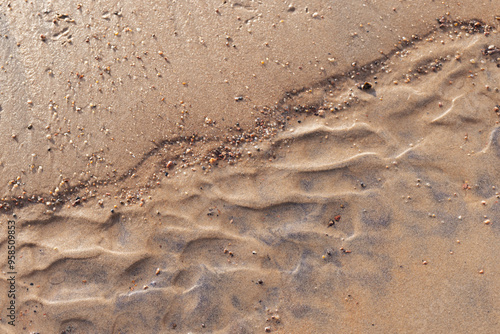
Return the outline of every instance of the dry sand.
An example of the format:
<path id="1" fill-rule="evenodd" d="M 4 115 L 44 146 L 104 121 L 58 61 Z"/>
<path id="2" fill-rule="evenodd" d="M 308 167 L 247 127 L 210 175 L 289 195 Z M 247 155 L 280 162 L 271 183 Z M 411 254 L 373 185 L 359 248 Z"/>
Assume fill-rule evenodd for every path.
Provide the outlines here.
<path id="1" fill-rule="evenodd" d="M 497 30 L 500 5 L 492 1 L 355 1 L 349 2 L 305 1 L 260 3 L 256 1 L 11 1 L 0 4 L 0 186 L 1 233 L 0 333 L 494 333 L 500 331 L 499 203 L 500 115 L 500 40 Z M 15 328 L 8 316 L 10 277 L 15 275 Z M 8 263 L 9 230 L 15 221 L 15 260 Z"/>

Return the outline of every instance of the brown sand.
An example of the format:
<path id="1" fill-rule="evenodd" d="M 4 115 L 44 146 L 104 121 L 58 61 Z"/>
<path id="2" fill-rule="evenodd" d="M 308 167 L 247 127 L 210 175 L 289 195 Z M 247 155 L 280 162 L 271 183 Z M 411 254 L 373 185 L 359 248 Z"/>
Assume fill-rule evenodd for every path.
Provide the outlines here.
<path id="1" fill-rule="evenodd" d="M 348 4 L 313 1 L 262 3 L 244 0 L 203 2 L 57 1 L 38 3 L 15 1 L 0 6 L 0 91 L 2 231 L 0 255 L 4 277 L 0 285 L 0 332 L 11 333 L 362 333 L 493 333 L 500 330 L 499 204 L 500 112 L 498 108 L 500 93 L 500 41 L 497 28 L 500 5 L 489 2 L 356 1 Z M 7 224 L 8 219 L 16 221 L 16 328 L 8 324 Z"/>

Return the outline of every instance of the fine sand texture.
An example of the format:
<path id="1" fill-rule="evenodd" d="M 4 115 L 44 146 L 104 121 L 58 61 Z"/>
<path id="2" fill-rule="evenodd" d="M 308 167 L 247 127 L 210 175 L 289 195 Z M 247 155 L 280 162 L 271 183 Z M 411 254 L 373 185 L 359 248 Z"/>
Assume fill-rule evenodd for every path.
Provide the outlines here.
<path id="1" fill-rule="evenodd" d="M 13 1 L 0 3 L 0 262 L 0 333 L 145 333 L 500 333 L 500 35 L 500 4 L 493 1 L 250 1 Z M 7 307 L 15 300 L 15 328 Z M 16 252 L 7 252 L 14 239 Z"/>

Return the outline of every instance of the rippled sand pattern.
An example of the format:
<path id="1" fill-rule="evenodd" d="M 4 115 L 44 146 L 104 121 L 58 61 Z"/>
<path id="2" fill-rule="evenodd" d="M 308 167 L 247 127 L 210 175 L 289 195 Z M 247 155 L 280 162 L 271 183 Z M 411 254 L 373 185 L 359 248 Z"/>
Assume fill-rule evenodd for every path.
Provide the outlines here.
<path id="1" fill-rule="evenodd" d="M 365 91 L 357 88 L 358 79 L 340 79 L 332 85 L 319 83 L 287 99 L 282 107 L 291 115 L 287 129 L 269 142 L 261 144 L 254 157 L 234 166 L 221 165 L 208 174 L 195 173 L 163 179 L 140 209 L 120 204 L 114 213 L 103 209 L 97 217 L 92 206 L 64 209 L 50 216 L 28 211 L 20 218 L 21 292 L 19 326 L 45 333 L 258 333 L 267 331 L 282 333 L 450 333 L 493 332 L 500 327 L 499 206 L 498 201 L 500 145 L 500 119 L 495 109 L 499 99 L 500 75 L 495 54 L 483 55 L 488 46 L 499 42 L 497 35 L 472 34 L 468 37 L 447 31 L 429 35 L 444 44 L 423 40 L 394 54 L 366 78 L 374 87 Z M 297 107 L 305 102 L 316 107 L 309 112 Z"/>

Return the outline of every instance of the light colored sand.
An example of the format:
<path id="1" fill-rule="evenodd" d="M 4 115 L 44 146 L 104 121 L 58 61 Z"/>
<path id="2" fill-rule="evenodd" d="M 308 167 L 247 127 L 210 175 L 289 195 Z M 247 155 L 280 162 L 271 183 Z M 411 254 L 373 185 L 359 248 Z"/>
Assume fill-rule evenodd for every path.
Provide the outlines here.
<path id="1" fill-rule="evenodd" d="M 499 328 L 498 204 L 499 116 L 495 111 L 500 95 L 500 73 L 496 59 L 500 53 L 483 54 L 489 45 L 500 46 L 494 16 L 498 6 L 485 3 L 359 2 L 335 5 L 295 3 L 291 12 L 288 3 L 260 4 L 254 1 L 193 3 L 144 3 L 122 2 L 67 4 L 55 1 L 40 7 L 20 1 L 1 6 L 2 51 L 1 106 L 3 208 L 2 230 L 8 218 L 17 220 L 17 307 L 19 312 L 15 331 L 6 323 L 5 310 L 0 313 L 2 331 L 16 333 L 258 333 L 266 331 L 282 333 L 445 333 L 496 332 Z M 488 37 L 484 33 L 484 24 L 437 27 L 437 18 L 449 11 L 448 20 L 479 18 L 494 27 Z M 243 132 L 259 139 L 234 145 L 231 138 Z M 6 232 L 1 240 L 0 261 L 6 267 Z M 374 87 L 363 92 L 357 84 L 368 80 Z M 210 150 L 227 144 L 226 158 L 219 152 Z M 257 117 L 265 123 L 253 129 Z M 3 279 L 0 292 L 9 290 Z"/>

